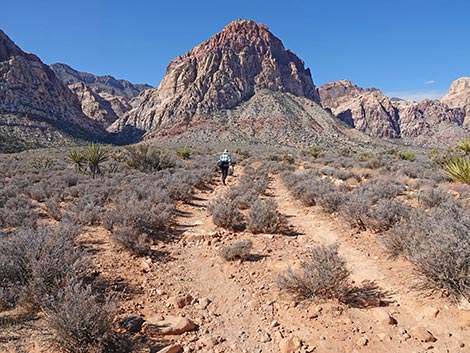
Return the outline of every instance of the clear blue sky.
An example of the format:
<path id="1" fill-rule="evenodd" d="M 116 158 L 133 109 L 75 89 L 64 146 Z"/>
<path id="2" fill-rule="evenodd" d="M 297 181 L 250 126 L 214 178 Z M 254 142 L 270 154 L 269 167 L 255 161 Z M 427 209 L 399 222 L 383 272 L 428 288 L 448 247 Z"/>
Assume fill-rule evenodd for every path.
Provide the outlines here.
<path id="1" fill-rule="evenodd" d="M 108 74 L 137 83 L 159 84 L 170 61 L 220 31 L 228 23 L 239 18 L 251 19 L 266 24 L 274 34 L 282 40 L 285 46 L 297 54 L 311 70 L 315 84 L 319 86 L 329 81 L 348 79 L 363 87 L 376 87 L 389 94 L 405 97 L 437 96 L 443 93 L 454 79 L 470 75 L 470 0 L 399 0 L 395 1 L 343 0 L 302 0 L 267 1 L 247 0 L 228 1 L 218 0 L 184 0 L 166 1 L 136 0 L 132 1 L 94 0 L 71 1 L 63 0 L 12 0 L 2 2 L 0 14 L 0 28 L 24 50 L 35 53 L 46 63 L 63 62 L 78 70 L 100 75 Z"/>

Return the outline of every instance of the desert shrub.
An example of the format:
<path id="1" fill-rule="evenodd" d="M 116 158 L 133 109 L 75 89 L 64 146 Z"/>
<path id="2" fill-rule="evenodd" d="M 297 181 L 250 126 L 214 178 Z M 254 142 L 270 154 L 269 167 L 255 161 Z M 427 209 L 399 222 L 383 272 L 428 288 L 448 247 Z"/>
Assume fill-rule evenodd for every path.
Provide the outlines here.
<path id="1" fill-rule="evenodd" d="M 340 214 L 352 227 L 356 227 L 362 230 L 366 230 L 366 220 L 368 212 L 372 207 L 373 205 L 372 199 L 363 193 L 359 192 L 355 192 L 350 194 L 345 203 L 339 206 L 339 210 Z"/>
<path id="2" fill-rule="evenodd" d="M 270 199 L 268 200 L 257 199 L 251 207 L 249 208 L 247 225 L 247 229 L 254 234 L 259 233 L 273 233 L 282 231 L 285 227 L 287 223 L 287 221 L 285 217 L 277 211 L 277 205 L 275 201 Z"/>
<path id="3" fill-rule="evenodd" d="M 300 182 L 294 187 L 292 191 L 293 195 L 301 201 L 304 205 L 309 206 L 316 205 L 318 199 L 324 195 L 333 191 L 334 187 L 331 183 L 324 179 L 316 178 L 312 178 Z"/>
<path id="4" fill-rule="evenodd" d="M 75 202 L 69 205 L 65 214 L 67 218 L 82 225 L 97 225 L 100 218 L 100 214 L 103 209 L 103 203 L 100 198 L 93 194 L 90 194 L 85 196 L 81 197 Z"/>
<path id="5" fill-rule="evenodd" d="M 449 161 L 445 163 L 444 168 L 444 174 L 451 179 L 455 181 L 461 182 L 466 184 L 470 184 L 470 159 L 466 158 L 457 158 Z"/>
<path id="6" fill-rule="evenodd" d="M 357 162 L 366 161 L 374 157 L 374 154 L 371 152 L 361 152 L 356 158 Z"/>
<path id="7" fill-rule="evenodd" d="M 128 168 L 135 169 L 147 173 L 161 170 L 169 168 L 173 168 L 176 166 L 176 162 L 172 156 L 169 153 L 155 147 L 143 144 L 138 144 L 140 145 L 130 146 L 125 149 L 127 155 L 126 164 Z"/>
<path id="8" fill-rule="evenodd" d="M 79 273 L 85 269 L 87 263 L 80 249 L 74 246 L 73 241 L 79 229 L 69 224 L 54 228 L 44 226 L 34 229 L 30 228 L 22 229 L 0 239 L 0 281 L 3 287 L 15 292 L 15 299 L 19 300 L 24 304 L 37 309 L 47 295 L 53 295 L 63 285 L 63 281 Z"/>
<path id="9" fill-rule="evenodd" d="M 42 155 L 41 155 L 34 157 L 30 160 L 28 164 L 32 167 L 36 169 L 48 169 L 52 167 L 54 163 L 54 161 L 51 157 Z"/>
<path id="10" fill-rule="evenodd" d="M 225 245 L 220 252 L 220 256 L 227 261 L 232 261 L 237 259 L 244 260 L 248 258 L 250 254 L 252 247 L 252 243 L 250 239 L 245 239 L 229 245 Z"/>
<path id="11" fill-rule="evenodd" d="M 416 160 L 416 156 L 413 152 L 407 151 L 397 151 L 396 156 L 397 158 L 402 160 L 406 160 L 410 162 L 414 162 Z"/>
<path id="12" fill-rule="evenodd" d="M 92 290 L 91 286 L 84 286 L 81 282 L 73 281 L 69 283 L 54 296 L 49 297 L 43 308 L 45 315 L 47 326 L 52 330 L 53 334 L 52 338 L 55 344 L 66 351 L 71 353 L 106 352 L 106 347 L 111 339 L 113 333 L 112 328 L 113 318 L 116 312 L 116 307 L 112 300 L 107 296 L 102 302 Z"/>
<path id="13" fill-rule="evenodd" d="M 431 189 L 420 192 L 418 196 L 418 200 L 421 207 L 425 208 L 429 208 L 438 207 L 454 199 L 450 194 L 442 189 L 438 188 L 431 188 Z"/>
<path id="14" fill-rule="evenodd" d="M 470 256 L 470 244 L 469 240 L 470 228 L 470 218 L 467 211 L 452 205 L 453 209 L 448 209 L 448 204 L 428 210 L 418 210 L 409 213 L 403 221 L 398 223 L 389 231 L 384 234 L 381 238 L 386 248 L 392 256 L 403 256 L 407 258 L 415 265 L 417 270 L 424 276 L 424 284 L 428 287 L 443 289 L 456 299 L 463 297 L 470 299 L 470 264 L 468 260 Z"/>
<path id="15" fill-rule="evenodd" d="M 377 205 L 369 210 L 363 220 L 364 224 L 367 229 L 371 229 L 377 232 L 382 232 L 387 230 L 391 228 L 396 224 L 402 220 L 407 214 L 409 208 L 405 207 L 402 203 L 398 201 L 394 201 L 386 199 L 382 199 L 378 201 Z"/>
<path id="16" fill-rule="evenodd" d="M 340 206 L 346 202 L 348 197 L 348 193 L 338 190 L 333 190 L 323 194 L 317 198 L 317 204 L 322 207 L 323 210 L 329 213 L 333 213 L 338 211 Z"/>
<path id="17" fill-rule="evenodd" d="M 115 241 L 126 249 L 139 256 L 146 255 L 150 249 L 150 245 L 147 234 L 141 233 L 138 229 L 126 226 L 119 227 L 113 228 L 112 232 L 112 236 Z"/>
<path id="18" fill-rule="evenodd" d="M 302 155 L 307 156 L 311 156 L 309 157 L 315 158 L 319 157 L 322 153 L 321 149 L 320 148 L 316 146 L 313 146 L 307 149 L 304 149 L 301 151 Z"/>
<path id="19" fill-rule="evenodd" d="M 167 228 L 170 220 L 174 211 L 174 204 L 167 199 L 157 200 L 151 198 L 147 199 L 140 199 L 135 195 L 128 198 L 124 195 L 117 199 L 114 203 L 113 209 L 109 211 L 113 221 L 113 225 L 128 227 L 136 230 L 141 234 L 146 234 L 150 236 L 159 235 L 159 232 Z"/>
<path id="20" fill-rule="evenodd" d="M 212 216 L 212 220 L 215 225 L 225 228 L 230 229 L 236 230 L 242 228 L 243 224 L 244 217 L 233 202 L 229 199 L 225 197 L 221 197 L 212 201 L 209 205 L 208 209 Z"/>
<path id="21" fill-rule="evenodd" d="M 99 144 L 92 143 L 87 146 L 82 152 L 83 159 L 86 163 L 88 168 L 88 172 L 92 175 L 93 179 L 96 175 L 102 174 L 102 164 L 109 159 L 109 150 Z"/>
<path id="22" fill-rule="evenodd" d="M 359 188 L 358 192 L 363 193 L 366 197 L 370 198 L 372 203 L 377 203 L 381 199 L 391 199 L 401 194 L 405 191 L 405 185 L 398 181 L 389 179 L 381 178 L 376 178 L 368 181 Z"/>
<path id="23" fill-rule="evenodd" d="M 3 219 L 4 226 L 11 227 L 16 227 L 20 226 L 31 227 L 35 226 L 38 218 L 38 214 L 34 211 L 32 203 L 30 199 L 24 195 L 18 195 L 7 200 L 2 211 Z"/>
<path id="24" fill-rule="evenodd" d="M 85 165 L 85 161 L 82 153 L 83 152 L 78 149 L 75 148 L 70 150 L 67 159 L 68 162 L 74 165 L 75 171 L 76 172 L 82 172 L 84 169 Z"/>
<path id="25" fill-rule="evenodd" d="M 344 303 L 351 286 L 349 278 L 350 272 L 346 266 L 346 262 L 343 257 L 338 254 L 338 244 L 327 245 L 323 245 L 310 248 L 305 260 L 301 261 L 300 266 L 300 271 L 296 271 L 289 267 L 284 273 L 278 276 L 277 283 L 279 287 L 293 293 L 301 299 L 316 299 L 329 300 L 334 299 Z"/>
<path id="26" fill-rule="evenodd" d="M 57 199 L 47 199 L 45 203 L 45 209 L 49 217 L 50 217 L 58 221 L 61 219 L 61 208 L 59 203 Z"/>
<path id="27" fill-rule="evenodd" d="M 175 152 L 178 157 L 184 160 L 190 159 L 191 157 L 191 149 L 188 147 L 180 147 L 176 149 Z"/>

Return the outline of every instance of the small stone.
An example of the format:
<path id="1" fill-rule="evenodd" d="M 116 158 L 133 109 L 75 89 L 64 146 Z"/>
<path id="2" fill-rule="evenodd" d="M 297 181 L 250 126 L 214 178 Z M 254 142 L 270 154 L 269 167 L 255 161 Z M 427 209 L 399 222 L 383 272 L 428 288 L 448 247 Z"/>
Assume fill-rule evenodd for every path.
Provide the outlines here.
<path id="1" fill-rule="evenodd" d="M 437 317 L 440 311 L 439 310 L 439 309 L 432 307 L 426 307 L 423 312 L 425 318 L 426 317 L 432 318 Z"/>
<path id="2" fill-rule="evenodd" d="M 391 336 L 386 333 L 380 333 L 376 336 L 378 337 L 380 341 L 391 341 Z"/>
<path id="3" fill-rule="evenodd" d="M 282 339 L 279 344 L 280 352 L 283 353 L 292 353 L 301 348 L 301 342 L 299 338 L 295 336 L 291 336 L 293 337 Z"/>
<path id="4" fill-rule="evenodd" d="M 385 325 L 393 325 L 397 324 L 397 321 L 385 310 L 381 308 L 374 308 L 373 311 L 373 315 L 376 320 L 377 321 Z"/>
<path id="5" fill-rule="evenodd" d="M 148 336 L 159 335 L 177 335 L 185 332 L 195 330 L 195 323 L 188 319 L 183 317 L 173 316 L 167 316 L 162 320 L 158 317 L 152 318 L 145 322 L 142 326 L 142 332 Z"/>
<path id="6" fill-rule="evenodd" d="M 183 352 L 183 350 L 182 346 L 178 344 L 173 344 L 175 345 L 168 346 L 158 351 L 158 353 L 179 353 Z"/>
<path id="7" fill-rule="evenodd" d="M 121 321 L 120 324 L 125 330 L 132 333 L 136 333 L 140 331 L 143 323 L 145 321 L 141 316 L 135 315 L 126 318 Z"/>
<path id="8" fill-rule="evenodd" d="M 208 298 L 202 298 L 198 300 L 198 308 L 202 310 L 204 310 L 208 307 L 211 302 Z"/>
<path id="9" fill-rule="evenodd" d="M 280 325 L 278 321 L 275 320 L 271 322 L 271 327 L 276 327 Z"/>
<path id="10" fill-rule="evenodd" d="M 366 346 L 368 343 L 369 342 L 367 338 L 365 337 L 361 337 L 356 341 L 356 345 L 361 346 Z"/>
<path id="11" fill-rule="evenodd" d="M 423 327 L 419 326 L 421 327 L 418 327 L 413 330 L 413 334 L 415 338 L 422 342 L 434 342 L 438 340 L 433 336 L 433 334 L 427 330 Z"/>
<path id="12" fill-rule="evenodd" d="M 180 296 L 172 297 L 168 300 L 168 304 L 176 308 L 182 308 L 186 306 L 191 304 L 193 300 L 193 298 L 192 296 L 188 294 L 189 295 L 184 295 Z"/>

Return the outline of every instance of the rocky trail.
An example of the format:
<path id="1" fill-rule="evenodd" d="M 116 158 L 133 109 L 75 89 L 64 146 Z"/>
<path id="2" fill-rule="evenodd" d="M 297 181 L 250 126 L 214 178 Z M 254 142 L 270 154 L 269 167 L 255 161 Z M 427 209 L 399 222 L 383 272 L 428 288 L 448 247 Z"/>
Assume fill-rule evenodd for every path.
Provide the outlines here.
<path id="1" fill-rule="evenodd" d="M 251 352 L 404 352 L 470 352 L 470 311 L 462 310 L 437 293 L 413 289 L 417 282 L 417 277 L 410 264 L 403 260 L 390 260 L 372 233 L 354 231 L 338 217 L 323 213 L 318 207 L 305 207 L 291 196 L 276 174 L 270 180 L 267 196 L 277 202 L 279 211 L 287 217 L 290 230 L 289 234 L 252 234 L 248 232 L 231 232 L 215 226 L 207 209 L 208 203 L 228 189 L 218 182 L 207 189 L 198 191 L 192 203 L 179 205 L 174 237 L 155 244 L 149 257 L 137 257 L 118 247 L 104 228 L 89 228 L 79 241 L 93 254 L 94 264 L 109 288 L 121 292 L 121 307 L 117 320 L 126 320 L 126 329 L 135 330 L 134 341 L 142 343 L 136 352 Z M 339 253 L 345 257 L 357 292 L 350 305 L 327 302 L 300 301 L 290 294 L 279 289 L 275 278 L 288 266 L 296 267 L 307 252 L 309 245 L 339 243 Z M 248 260 L 227 262 L 219 254 L 221 246 L 249 238 L 253 243 L 252 255 Z M 230 177 L 232 185 L 237 182 L 237 177 Z M 51 351 L 39 349 L 36 341 L 34 351 Z M 137 320 L 133 316 L 140 316 L 145 322 Z M 42 334 L 32 331 L 32 337 Z"/>
<path id="2" fill-rule="evenodd" d="M 436 293 L 425 292 L 412 289 L 417 279 L 410 264 L 405 261 L 388 259 L 374 235 L 367 232 L 356 233 L 340 220 L 323 213 L 316 207 L 306 208 L 291 197 L 278 178 L 271 177 L 268 195 L 276 200 L 279 211 L 287 216 L 290 227 L 296 235 L 236 233 L 220 229 L 214 225 L 206 208 L 209 202 L 227 189 L 220 184 L 209 190 L 198 191 L 194 203 L 180 205 L 176 240 L 155 245 L 155 255 L 144 259 L 134 258 L 108 244 L 96 258 L 98 266 L 116 287 L 127 285 L 128 300 L 124 301 L 121 316 L 140 315 L 147 320 L 142 329 L 149 337 L 153 333 L 151 323 L 186 318 L 195 323 L 195 328 L 177 335 L 155 335 L 155 344 L 167 345 L 165 352 L 189 351 L 202 352 L 417 352 L 466 352 L 470 346 L 470 333 L 467 312 L 461 311 Z M 346 259 L 355 284 L 358 288 L 357 300 L 350 306 L 329 303 L 299 302 L 290 294 L 278 289 L 275 277 L 289 265 L 296 266 L 310 245 L 340 242 L 340 252 Z M 249 238 L 253 243 L 252 255 L 248 261 L 227 262 L 219 256 L 221 246 Z"/>

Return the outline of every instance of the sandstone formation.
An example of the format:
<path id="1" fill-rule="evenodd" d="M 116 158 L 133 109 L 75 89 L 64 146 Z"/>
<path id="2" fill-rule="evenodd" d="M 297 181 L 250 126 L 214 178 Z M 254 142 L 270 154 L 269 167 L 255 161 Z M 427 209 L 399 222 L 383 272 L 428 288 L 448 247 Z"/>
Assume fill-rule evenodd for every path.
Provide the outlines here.
<path id="1" fill-rule="evenodd" d="M 36 147 L 61 144 L 73 141 L 75 139 L 89 139 L 98 140 L 106 137 L 106 133 L 101 126 L 84 115 L 81 110 L 80 103 L 70 90 L 61 83 L 49 67 L 41 62 L 37 56 L 25 53 L 10 40 L 4 32 L 0 31 L 0 135 L 4 136 L 0 139 L 7 145 L 13 141 L 19 140 L 24 142 L 24 147 Z M 2 151 L 4 146 L 0 146 Z"/>
<path id="2" fill-rule="evenodd" d="M 171 62 L 161 83 L 157 89 L 144 92 L 139 98 L 142 102 L 112 126 L 116 130 L 122 130 L 129 126 L 145 133 L 147 137 L 168 136 L 177 138 L 183 134 L 209 139 L 222 135 L 228 138 L 264 140 L 264 138 L 280 138 L 270 142 L 294 142 L 302 134 L 305 139 L 329 133 L 339 133 L 338 122 L 318 106 L 320 98 L 312 80 L 309 69 L 304 69 L 304 63 L 295 54 L 285 49 L 281 41 L 272 34 L 265 25 L 246 20 L 238 20 L 229 24 L 219 33 Z M 326 123 L 316 122 L 317 117 Z M 295 125 L 296 131 L 290 131 Z"/>
<path id="3" fill-rule="evenodd" d="M 319 88 L 319 92 L 323 107 L 331 110 L 334 115 L 349 125 L 373 137 L 400 138 L 406 143 L 427 146 L 450 144 L 466 136 L 469 132 L 464 123 L 467 82 L 463 80 L 454 84 L 449 93 L 441 100 L 425 100 L 418 102 L 400 100 L 395 98 L 390 99 L 377 89 L 368 89 L 360 88 L 348 80 L 328 83 Z M 450 102 L 453 106 L 448 106 L 445 102 Z"/>
<path id="4" fill-rule="evenodd" d="M 440 101 L 447 104 L 451 108 L 460 108 L 464 109 L 465 113 L 465 124 L 470 126 L 470 77 L 463 77 L 454 81 L 451 85 L 447 94 L 442 97 Z"/>
<path id="5" fill-rule="evenodd" d="M 83 113 L 90 118 L 99 122 L 104 126 L 107 127 L 132 108 L 125 98 L 118 96 L 113 96 L 105 92 L 98 94 L 93 91 L 90 87 L 81 82 L 69 85 L 70 90 L 76 95 L 80 102 Z"/>
<path id="6" fill-rule="evenodd" d="M 56 75 L 64 84 L 69 85 L 79 83 L 83 83 L 92 89 L 94 92 L 99 94 L 106 93 L 112 96 L 118 96 L 123 97 L 128 101 L 136 97 L 144 90 L 152 88 L 150 85 L 144 84 L 133 84 L 127 80 L 117 79 L 109 75 L 103 76 L 96 76 L 92 74 L 84 72 L 80 72 L 65 64 L 61 63 L 54 63 L 56 64 L 49 65 Z"/>

